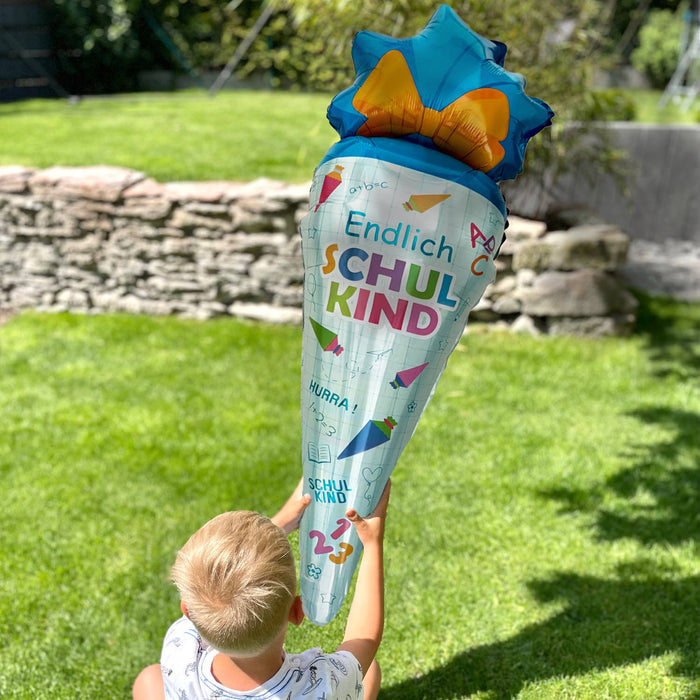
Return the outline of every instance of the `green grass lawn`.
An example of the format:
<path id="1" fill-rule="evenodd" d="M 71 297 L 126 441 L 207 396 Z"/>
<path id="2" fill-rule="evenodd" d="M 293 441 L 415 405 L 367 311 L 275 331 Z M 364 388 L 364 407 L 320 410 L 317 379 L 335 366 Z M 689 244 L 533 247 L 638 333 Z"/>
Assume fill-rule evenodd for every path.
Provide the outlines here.
<path id="1" fill-rule="evenodd" d="M 199 90 L 175 93 L 151 93 L 89 98 L 73 105 L 63 100 L 36 100 L 0 105 L 0 165 L 18 164 L 41 168 L 57 165 L 75 166 L 105 164 L 121 166 L 143 171 L 161 182 L 184 180 L 252 180 L 262 176 L 290 182 L 310 181 L 314 169 L 337 135 L 327 122 L 325 115 L 330 95 L 254 91 L 222 91 L 214 99 Z"/>
<path id="2" fill-rule="evenodd" d="M 37 100 L 0 105 L 0 165 L 24 165 L 41 168 L 57 165 L 77 166 L 102 164 L 123 166 L 142 171 L 162 182 L 181 180 L 251 180 L 262 176 L 290 182 L 310 181 L 314 169 L 337 135 L 324 116 L 332 95 L 254 91 L 221 91 L 213 100 L 203 91 L 184 91 L 174 93 L 148 93 L 88 98 L 76 104 L 61 100 Z M 672 104 L 658 109 L 659 91 L 628 91 L 637 108 L 637 122 L 698 123 L 699 101 L 687 113 Z"/>
<path id="3" fill-rule="evenodd" d="M 498 333 L 469 333 L 455 352 L 434 397 L 396 469 L 387 530 L 387 626 L 380 654 L 384 700 L 420 699 L 697 699 L 700 615 L 698 462 L 700 306 L 644 298 L 635 336 L 615 339 L 532 338 Z M 158 659 L 162 635 L 179 613 L 176 592 L 166 579 L 175 552 L 198 525 L 225 509 L 250 508 L 273 514 L 300 476 L 299 382 L 301 330 L 225 319 L 204 322 L 119 315 L 96 317 L 23 313 L 0 328 L 0 476 L 3 486 L 0 537 L 0 697 L 9 699 L 128 698 L 131 681 L 141 667 Z M 324 629 L 306 623 L 290 633 L 289 650 L 315 645 L 333 648 L 341 637 L 348 601 L 337 619 Z"/>

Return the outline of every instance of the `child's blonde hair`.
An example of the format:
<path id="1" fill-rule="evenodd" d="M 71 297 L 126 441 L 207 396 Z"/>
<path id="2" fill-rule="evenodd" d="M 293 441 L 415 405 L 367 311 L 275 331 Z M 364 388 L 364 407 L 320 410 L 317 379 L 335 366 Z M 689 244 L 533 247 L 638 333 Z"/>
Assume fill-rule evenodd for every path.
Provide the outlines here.
<path id="1" fill-rule="evenodd" d="M 260 653 L 270 645 L 287 621 L 296 592 L 296 577 L 293 553 L 284 532 L 265 517 L 250 510 L 222 513 L 207 523 L 194 534 L 178 553 L 171 574 L 192 622 L 204 640 L 221 653 L 236 656 L 252 656 Z"/>

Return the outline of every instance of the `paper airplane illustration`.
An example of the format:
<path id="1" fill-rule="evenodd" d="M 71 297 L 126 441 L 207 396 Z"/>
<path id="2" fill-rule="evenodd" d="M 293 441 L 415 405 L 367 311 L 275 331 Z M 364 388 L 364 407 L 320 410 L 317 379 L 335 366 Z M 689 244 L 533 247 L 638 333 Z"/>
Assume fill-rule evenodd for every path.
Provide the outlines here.
<path id="1" fill-rule="evenodd" d="M 451 196 L 450 194 L 413 194 L 407 202 L 403 203 L 403 206 L 406 211 L 415 211 L 422 213 L 437 205 Z"/>
<path id="2" fill-rule="evenodd" d="M 324 351 L 331 352 L 337 356 L 341 354 L 344 348 L 339 343 L 337 335 L 334 331 L 326 328 L 310 317 L 310 321 L 317 339 Z"/>
<path id="3" fill-rule="evenodd" d="M 358 434 L 355 436 L 338 457 L 338 459 L 343 459 L 359 453 L 364 452 L 381 445 L 389 441 L 391 436 L 391 432 L 398 423 L 390 416 L 382 420 L 372 420 L 368 421 Z"/>
<path id="4" fill-rule="evenodd" d="M 404 388 L 410 386 L 428 365 L 429 363 L 427 362 L 415 367 L 397 372 L 394 380 L 389 383 L 395 390 L 400 387 Z"/>
<path id="5" fill-rule="evenodd" d="M 342 182 L 342 177 L 341 172 L 344 168 L 340 165 L 336 165 L 334 170 L 324 176 L 320 197 L 314 211 L 317 211 L 319 208 L 328 198 Z"/>

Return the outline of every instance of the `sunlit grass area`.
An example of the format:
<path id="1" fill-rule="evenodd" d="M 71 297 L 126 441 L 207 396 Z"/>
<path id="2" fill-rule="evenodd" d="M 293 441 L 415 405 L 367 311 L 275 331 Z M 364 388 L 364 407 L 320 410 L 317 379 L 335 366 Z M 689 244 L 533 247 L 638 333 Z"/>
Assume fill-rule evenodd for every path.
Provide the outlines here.
<path id="1" fill-rule="evenodd" d="M 496 700 L 513 697 L 541 700 L 620 698 L 683 700 L 697 697 L 700 618 L 698 547 L 699 513 L 700 306 L 643 298 L 637 330 L 632 337 L 594 340 L 470 332 L 461 342 L 395 471 L 387 534 L 387 625 L 380 655 L 385 700 L 466 698 Z M 174 554 L 196 527 L 223 510 L 245 508 L 273 514 L 300 476 L 299 392 L 301 329 L 225 319 L 200 322 L 171 318 L 21 314 L 0 327 L 0 476 L 3 486 L 0 537 L 0 697 L 11 699 L 126 698 L 133 678 L 144 665 L 158 660 L 162 635 L 179 613 L 176 592 L 166 579 Z M 348 601 L 337 619 L 322 629 L 306 623 L 290 632 L 290 651 L 317 645 L 332 649 L 341 638 Z"/>
<path id="2" fill-rule="evenodd" d="M 225 180 L 244 181 L 265 177 L 291 182 L 310 181 L 314 169 L 337 136 L 324 116 L 332 95 L 258 91 L 222 91 L 211 99 L 206 92 L 193 90 L 171 93 L 144 93 L 107 97 L 91 97 L 75 103 L 62 100 L 37 100 L 0 105 L 0 165 L 23 165 L 41 168 L 57 165 L 114 165 L 137 169 L 162 182 L 178 180 Z M 635 104 L 637 122 L 697 124 L 700 120 L 700 100 L 685 112 L 672 102 L 662 109 L 658 104 L 662 92 L 635 90 L 626 92 Z"/>
<path id="3" fill-rule="evenodd" d="M 204 91 L 184 91 L 175 93 L 145 93 L 107 97 L 92 97 L 73 103 L 63 100 L 36 100 L 0 105 L 0 165 L 23 165 L 41 168 L 52 166 L 113 165 L 137 169 L 162 182 L 181 180 L 223 180 L 246 181 L 264 177 L 291 182 L 310 181 L 314 169 L 328 148 L 338 137 L 324 118 L 330 95 L 252 91 L 222 91 L 212 98 Z"/>

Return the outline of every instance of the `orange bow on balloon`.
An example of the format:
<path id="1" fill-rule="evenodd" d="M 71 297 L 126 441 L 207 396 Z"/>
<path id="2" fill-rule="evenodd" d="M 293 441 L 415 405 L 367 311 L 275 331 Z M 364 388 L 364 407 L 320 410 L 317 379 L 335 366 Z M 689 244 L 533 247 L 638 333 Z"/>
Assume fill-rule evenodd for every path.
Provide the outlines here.
<path id="1" fill-rule="evenodd" d="M 360 137 L 401 137 L 417 133 L 432 140 L 437 149 L 482 172 L 490 171 L 504 158 L 505 152 L 499 141 L 506 139 L 509 123 L 509 104 L 505 93 L 493 88 L 481 88 L 466 93 L 440 111 L 424 106 L 405 58 L 400 51 L 391 50 L 382 57 L 353 98 L 353 107 L 368 119 L 355 133 Z"/>

